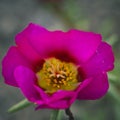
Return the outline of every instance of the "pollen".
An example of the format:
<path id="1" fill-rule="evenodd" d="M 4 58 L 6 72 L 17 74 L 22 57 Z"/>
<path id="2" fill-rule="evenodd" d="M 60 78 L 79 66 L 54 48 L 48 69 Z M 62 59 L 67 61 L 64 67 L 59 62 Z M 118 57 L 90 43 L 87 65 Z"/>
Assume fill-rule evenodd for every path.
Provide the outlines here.
<path id="1" fill-rule="evenodd" d="M 58 59 L 54 58 L 52 58 L 45 60 L 45 61 L 41 70 L 36 73 L 37 75 L 39 88 L 40 87 L 44 89 L 46 93 L 50 93 L 51 94 L 59 90 L 68 90 L 66 91 L 74 90 L 76 89 L 78 85 L 77 74 L 78 74 L 76 65 L 73 64 L 73 63 L 62 61 Z"/>

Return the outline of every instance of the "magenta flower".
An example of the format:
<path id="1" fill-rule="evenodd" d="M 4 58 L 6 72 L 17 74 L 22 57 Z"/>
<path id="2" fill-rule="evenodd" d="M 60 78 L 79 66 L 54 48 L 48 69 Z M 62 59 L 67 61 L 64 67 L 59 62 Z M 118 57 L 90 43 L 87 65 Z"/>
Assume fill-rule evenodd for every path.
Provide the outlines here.
<path id="1" fill-rule="evenodd" d="M 36 109 L 43 108 L 64 109 L 69 107 L 76 99 L 81 100 L 93 100 L 101 98 L 107 91 L 109 86 L 108 81 L 107 72 L 113 69 L 114 65 L 114 58 L 111 46 L 106 43 L 102 41 L 102 35 L 91 32 L 87 32 L 73 29 L 67 32 L 57 31 L 49 31 L 42 27 L 38 25 L 31 23 L 28 27 L 17 35 L 15 39 L 16 45 L 11 47 L 8 51 L 2 62 L 2 72 L 5 79 L 5 83 L 17 87 L 19 87 L 24 95 L 29 101 L 34 103 L 38 105 Z"/>

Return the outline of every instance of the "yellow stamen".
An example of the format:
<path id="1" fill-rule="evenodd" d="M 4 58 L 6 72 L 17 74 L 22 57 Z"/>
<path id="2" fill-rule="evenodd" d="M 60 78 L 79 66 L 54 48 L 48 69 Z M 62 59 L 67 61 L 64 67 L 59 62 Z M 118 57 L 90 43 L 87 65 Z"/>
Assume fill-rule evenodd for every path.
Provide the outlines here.
<path id="1" fill-rule="evenodd" d="M 53 93 L 59 90 L 73 90 L 77 88 L 78 82 L 77 77 L 78 71 L 77 73 L 77 68 L 73 63 L 61 61 L 55 58 L 49 58 L 51 59 L 47 59 L 43 65 L 43 68 L 39 71 L 37 73 L 38 81 L 38 85 L 42 88 L 48 93 Z"/>

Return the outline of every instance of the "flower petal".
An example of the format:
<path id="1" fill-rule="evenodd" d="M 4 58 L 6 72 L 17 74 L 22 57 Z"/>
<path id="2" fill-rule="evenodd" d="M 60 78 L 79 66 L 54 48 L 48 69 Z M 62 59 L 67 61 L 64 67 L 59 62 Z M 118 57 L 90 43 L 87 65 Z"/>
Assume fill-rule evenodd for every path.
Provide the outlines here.
<path id="1" fill-rule="evenodd" d="M 42 58 L 46 58 L 54 56 L 55 58 L 55 55 L 58 53 L 56 52 L 61 53 L 59 52 L 64 53 L 62 52 L 66 50 L 63 49 L 66 49 L 64 42 L 65 37 L 63 32 L 61 31 L 56 31 L 52 32 L 48 31 L 49 32 L 45 32 L 42 34 L 38 34 L 37 32 L 35 33 L 36 32 L 31 33 L 30 40 L 30 42 L 33 47 L 39 54 Z"/>
<path id="2" fill-rule="evenodd" d="M 114 57 L 111 46 L 104 42 L 102 42 L 99 46 L 97 50 L 90 60 L 86 62 L 87 63 L 81 65 L 81 67 L 84 71 L 85 72 L 87 77 L 88 77 L 95 74 L 99 73 L 103 71 L 105 71 L 105 72 L 113 69 L 114 67 Z"/>
<path id="3" fill-rule="evenodd" d="M 87 79 L 87 81 L 85 79 L 81 85 L 81 87 L 83 87 L 78 94 L 78 99 L 83 100 L 92 100 L 97 99 L 103 96 L 107 91 L 109 87 L 107 75 L 105 72 L 103 72 L 94 76 L 93 77 L 90 81 L 90 79 Z M 86 84 L 87 83 L 87 86 Z"/>
<path id="4" fill-rule="evenodd" d="M 8 85 L 16 86 L 17 88 L 18 85 L 15 79 L 13 73 L 14 75 L 14 70 L 17 66 L 22 65 L 27 66 L 31 68 L 32 68 L 28 61 L 27 62 L 26 57 L 25 59 L 23 55 L 22 57 L 22 55 L 19 51 L 17 47 L 11 47 L 8 51 L 8 52 L 4 58 L 2 62 L 2 73 L 5 79 L 5 83 L 10 84 Z"/>
<path id="5" fill-rule="evenodd" d="M 56 109 L 64 109 L 70 107 L 68 106 L 72 106 L 71 105 L 76 99 L 77 94 L 76 93 L 75 91 L 66 91 L 60 90 L 62 91 L 59 91 L 53 94 L 53 95 L 50 100 L 50 106 Z"/>
<path id="6" fill-rule="evenodd" d="M 40 34 L 38 35 L 42 34 L 47 31 L 48 30 L 46 30 L 43 28 L 35 24 L 31 23 L 30 23 L 27 28 L 24 29 L 26 30 L 24 30 L 18 34 L 17 33 L 15 40 L 16 38 L 16 43 L 18 47 L 18 48 L 25 57 L 27 57 L 28 60 L 31 61 L 31 62 L 34 66 L 35 63 L 35 65 L 40 61 L 40 57 L 38 53 L 34 50 L 34 47 L 33 49 L 29 41 L 31 33 L 38 34 L 36 35 Z"/>
<path id="7" fill-rule="evenodd" d="M 34 102 L 39 99 L 40 99 L 39 95 L 35 88 L 34 87 L 35 82 L 37 78 L 36 77 L 36 76 L 33 71 L 26 67 L 22 66 L 19 66 L 15 69 L 14 74 L 15 78 L 20 88 L 23 93 L 27 98 L 28 100 Z"/>
<path id="8" fill-rule="evenodd" d="M 30 37 L 30 42 L 34 49 L 36 49 L 36 50 L 42 58 L 47 58 L 52 56 L 56 56 L 61 59 L 61 58 L 66 57 L 66 54 L 70 59 L 72 58 L 76 63 L 76 59 L 77 60 L 79 64 L 88 60 L 94 53 L 99 45 L 101 41 L 102 40 L 101 35 L 90 32 L 85 32 L 77 30 L 72 30 L 67 32 L 57 31 L 48 31 L 41 33 L 43 34 L 38 34 L 38 32 L 31 32 Z M 64 56 L 61 56 L 62 52 Z"/>
<path id="9" fill-rule="evenodd" d="M 92 32 L 86 32 L 78 30 L 71 30 L 67 33 L 68 35 L 68 42 L 67 46 L 69 47 L 69 50 L 73 56 L 77 59 L 79 64 L 81 64 L 81 62 L 84 63 L 92 56 L 98 47 L 102 39 L 101 35 L 100 34 L 96 34 Z"/>
<path id="10" fill-rule="evenodd" d="M 35 101 L 37 102 L 35 103 L 39 105 L 38 106 L 36 109 L 45 108 L 50 108 L 59 109 L 63 109 L 67 108 L 75 101 L 77 94 L 76 92 L 72 91 L 64 91 L 62 90 L 58 91 L 52 95 L 49 96 L 42 91 L 41 88 L 40 88 L 36 86 L 36 89 L 39 93 L 42 99 L 42 100 Z"/>
<path id="11" fill-rule="evenodd" d="M 19 33 L 16 37 L 16 43 L 18 46 L 18 47 L 22 53 L 23 54 L 31 61 L 33 61 L 33 63 L 38 63 L 35 61 L 40 61 L 38 60 L 42 58 L 42 59 L 50 57 L 54 57 L 53 56 L 67 61 L 72 58 L 68 53 L 66 50 L 66 46 L 68 41 L 65 40 L 66 36 L 66 34 L 64 32 L 60 31 L 48 31 L 44 28 L 38 25 L 34 24 L 31 23 L 23 32 Z"/>
<path id="12" fill-rule="evenodd" d="M 38 105 L 36 108 L 36 110 L 44 108 L 57 109 L 64 109 L 70 107 L 67 102 L 67 101 L 63 99 L 64 100 L 57 101 L 51 104 L 46 104 Z"/>

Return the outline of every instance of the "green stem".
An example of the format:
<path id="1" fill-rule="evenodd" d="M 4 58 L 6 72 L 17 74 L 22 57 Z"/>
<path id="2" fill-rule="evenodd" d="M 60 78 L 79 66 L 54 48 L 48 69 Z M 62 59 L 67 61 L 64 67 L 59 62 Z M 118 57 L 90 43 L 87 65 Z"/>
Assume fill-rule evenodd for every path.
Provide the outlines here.
<path id="1" fill-rule="evenodd" d="M 51 115 L 50 120 L 62 120 L 61 117 L 62 116 L 61 113 L 63 111 L 59 110 L 53 110 Z"/>

